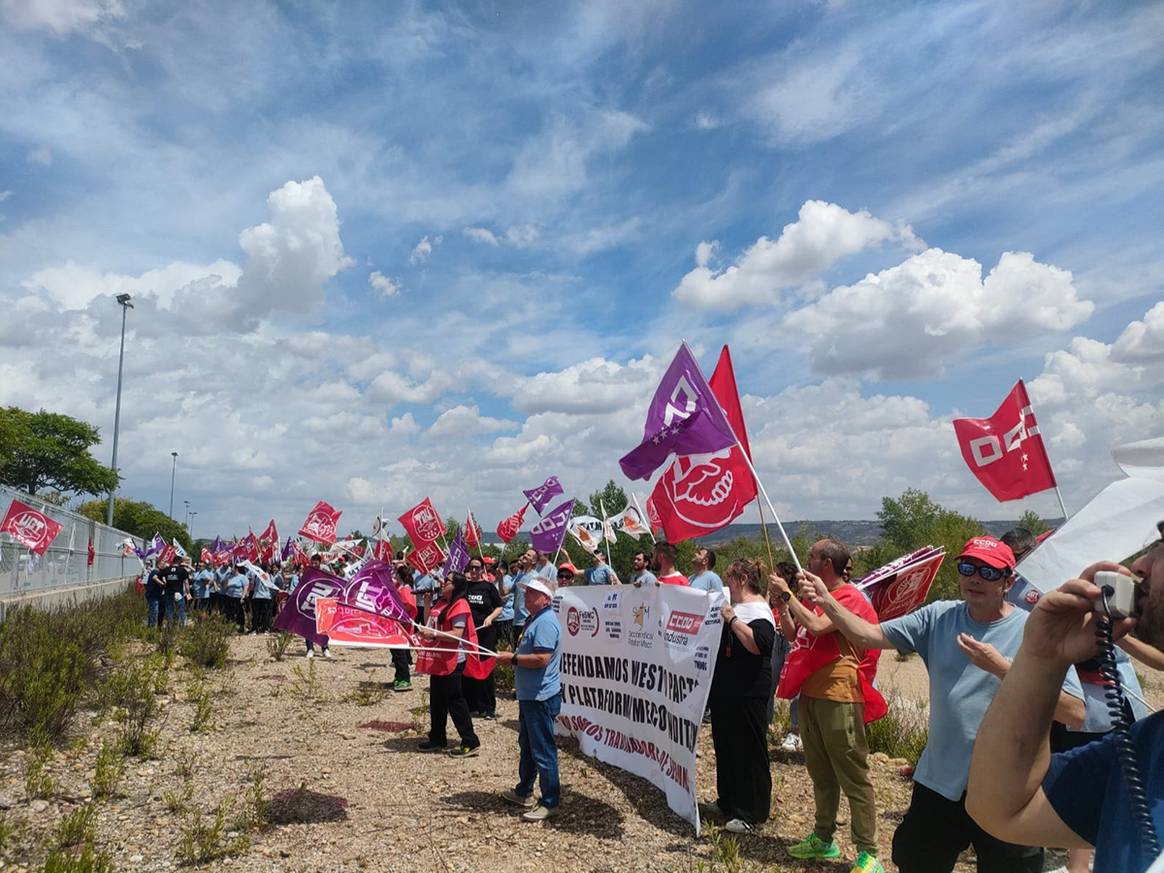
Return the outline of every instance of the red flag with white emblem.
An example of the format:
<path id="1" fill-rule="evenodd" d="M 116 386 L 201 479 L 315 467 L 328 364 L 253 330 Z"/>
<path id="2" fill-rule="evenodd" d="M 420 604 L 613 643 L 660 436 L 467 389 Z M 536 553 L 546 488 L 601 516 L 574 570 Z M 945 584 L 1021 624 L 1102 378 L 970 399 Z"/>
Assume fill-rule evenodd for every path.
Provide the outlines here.
<path id="1" fill-rule="evenodd" d="M 17 541 L 38 555 L 43 555 L 60 531 L 63 526 L 36 509 L 19 501 L 13 500 L 0 526 L 0 531 L 8 533 Z"/>
<path id="2" fill-rule="evenodd" d="M 497 528 L 497 533 L 504 543 L 508 543 L 514 539 L 518 532 L 523 521 L 525 513 L 529 504 L 526 504 L 513 514 L 500 522 Z"/>
<path id="3" fill-rule="evenodd" d="M 999 501 L 1010 501 L 1056 487 L 1056 480 L 1023 381 L 1019 380 L 994 414 L 989 419 L 954 419 L 953 424 L 962 454 L 970 470 L 986 489 Z"/>

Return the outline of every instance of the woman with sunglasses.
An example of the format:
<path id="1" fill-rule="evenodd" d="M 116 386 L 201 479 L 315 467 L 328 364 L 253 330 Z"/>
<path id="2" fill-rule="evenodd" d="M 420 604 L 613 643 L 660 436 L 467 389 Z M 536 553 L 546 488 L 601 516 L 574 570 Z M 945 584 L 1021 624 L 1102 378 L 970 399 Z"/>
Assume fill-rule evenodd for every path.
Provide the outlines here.
<path id="1" fill-rule="evenodd" d="M 991 536 L 972 537 L 956 559 L 962 600 L 932 602 L 905 616 L 878 624 L 863 620 L 839 604 L 819 577 L 802 571 L 801 594 L 819 606 L 834 626 L 856 646 L 919 653 L 927 666 L 930 687 L 928 743 L 917 765 L 910 806 L 893 837 L 892 859 L 901 873 L 949 873 L 961 852 L 973 845 L 980 873 L 1040 873 L 1043 868 L 1043 848 L 1008 844 L 988 834 L 966 813 L 965 798 L 974 740 L 986 711 L 1021 644 L 1028 614 L 1006 600 L 1016 562 L 1009 546 Z M 1055 719 L 1078 728 L 1084 717 L 1083 693 L 1073 668 L 1062 683 Z"/>
<path id="2" fill-rule="evenodd" d="M 464 695 L 462 681 L 466 674 L 479 679 L 480 660 L 477 653 L 476 635 L 467 598 L 469 583 L 462 573 L 453 573 L 442 579 L 439 599 L 433 604 L 427 625 L 421 631 L 423 646 L 418 653 L 416 671 L 430 675 L 430 728 L 427 739 L 418 746 L 421 751 L 445 751 L 447 746 L 447 721 L 450 716 L 460 736 L 460 744 L 448 753 L 455 757 L 467 758 L 479 755 L 480 742 L 475 732 L 468 704 Z"/>

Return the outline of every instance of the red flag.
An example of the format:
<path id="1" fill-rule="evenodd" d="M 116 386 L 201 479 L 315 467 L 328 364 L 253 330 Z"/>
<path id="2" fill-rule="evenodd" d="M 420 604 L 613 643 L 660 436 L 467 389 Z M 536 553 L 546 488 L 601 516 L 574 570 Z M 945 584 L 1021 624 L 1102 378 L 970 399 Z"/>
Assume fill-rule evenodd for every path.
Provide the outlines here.
<path id="1" fill-rule="evenodd" d="M 518 532 L 523 521 L 524 516 L 529 504 L 527 503 L 521 507 L 518 511 L 501 521 L 497 528 L 497 533 L 504 543 L 508 543 L 514 539 Z"/>
<path id="2" fill-rule="evenodd" d="M 325 501 L 321 499 L 311 511 L 298 533 L 299 535 L 320 543 L 329 544 L 334 543 L 336 536 L 336 528 L 342 511 L 337 510 Z"/>
<path id="3" fill-rule="evenodd" d="M 661 516 L 655 504 L 653 497 L 648 496 L 646 500 L 646 509 L 652 533 L 663 531 L 663 525 Z"/>
<path id="4" fill-rule="evenodd" d="M 648 501 L 648 513 L 654 526 L 656 517 L 668 540 L 673 543 L 720 530 L 741 514 L 746 505 L 756 498 L 757 488 L 740 446 L 732 446 L 709 455 L 681 456 L 660 477 Z M 708 383 L 743 446 L 750 452 L 729 350 L 726 344 Z"/>
<path id="5" fill-rule="evenodd" d="M 926 546 L 899 558 L 865 575 L 854 584 L 867 595 L 874 607 L 880 621 L 887 621 L 907 614 L 924 604 L 930 588 L 942 564 L 945 554 L 943 547 Z"/>
<path id="6" fill-rule="evenodd" d="M 13 500 L 0 526 L 0 531 L 10 533 L 15 540 L 39 555 L 43 555 L 62 528 L 62 525 L 32 507 L 15 500 Z"/>
<path id="7" fill-rule="evenodd" d="M 168 566 L 172 564 L 176 556 L 176 550 L 172 544 L 167 544 L 158 557 L 158 567 Z"/>
<path id="8" fill-rule="evenodd" d="M 388 562 L 392 561 L 394 556 L 393 554 L 391 542 L 387 540 L 383 540 L 377 539 L 373 545 L 373 557 L 377 560 Z"/>
<path id="9" fill-rule="evenodd" d="M 246 559 L 252 562 L 260 560 L 260 555 L 259 540 L 251 530 L 242 542 L 245 553 Z"/>
<path id="10" fill-rule="evenodd" d="M 464 536 L 466 545 L 470 548 L 480 548 L 481 544 L 481 529 L 470 511 L 466 519 Z"/>
<path id="11" fill-rule="evenodd" d="M 1057 485 L 1023 381 L 1019 380 L 992 417 L 985 419 L 955 419 L 953 423 L 962 454 L 971 471 L 998 501 L 1010 501 L 1052 488 Z"/>
<path id="12" fill-rule="evenodd" d="M 408 556 L 407 562 L 416 569 L 423 573 L 429 573 L 434 569 L 442 566 L 445 560 L 445 554 L 437 543 L 430 542 L 414 549 Z"/>
<path id="13" fill-rule="evenodd" d="M 265 561 L 269 561 L 273 560 L 277 544 L 278 546 L 279 536 L 274 519 L 271 519 L 264 531 L 259 537 L 259 541 L 258 550 L 260 558 Z"/>
<path id="14" fill-rule="evenodd" d="M 92 566 L 95 559 L 95 550 L 92 538 L 90 537 L 88 541 L 87 556 L 87 566 Z"/>
<path id="15" fill-rule="evenodd" d="M 206 547 L 202 547 L 199 560 L 203 563 L 210 565 L 215 564 L 214 557 Z"/>
<path id="16" fill-rule="evenodd" d="M 426 544 L 432 543 L 441 538 L 445 532 L 445 525 L 429 498 L 428 497 L 398 518 L 417 550 Z"/>

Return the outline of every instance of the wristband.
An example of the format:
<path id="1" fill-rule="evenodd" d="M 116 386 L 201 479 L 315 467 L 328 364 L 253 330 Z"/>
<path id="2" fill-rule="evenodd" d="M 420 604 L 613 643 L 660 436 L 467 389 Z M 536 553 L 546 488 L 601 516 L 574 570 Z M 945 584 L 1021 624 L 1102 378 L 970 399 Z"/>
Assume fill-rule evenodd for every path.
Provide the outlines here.
<path id="1" fill-rule="evenodd" d="M 733 615 L 733 616 L 730 620 L 728 625 L 729 629 L 731 628 L 734 623 L 738 620 L 738 616 Z"/>

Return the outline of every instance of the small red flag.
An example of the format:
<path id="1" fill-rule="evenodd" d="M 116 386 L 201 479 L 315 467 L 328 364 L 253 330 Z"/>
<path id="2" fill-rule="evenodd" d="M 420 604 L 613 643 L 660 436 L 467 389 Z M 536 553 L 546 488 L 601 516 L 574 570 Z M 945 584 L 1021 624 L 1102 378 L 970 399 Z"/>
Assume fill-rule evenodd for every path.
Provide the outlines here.
<path id="1" fill-rule="evenodd" d="M 90 537 L 88 541 L 87 554 L 87 566 L 92 566 L 95 559 L 95 550 L 92 538 Z"/>
<path id="2" fill-rule="evenodd" d="M 415 549 L 408 555 L 407 562 L 416 569 L 426 574 L 443 565 L 445 558 L 443 551 L 437 543 L 431 542 Z"/>
<path id="3" fill-rule="evenodd" d="M 508 543 L 514 539 L 518 532 L 523 521 L 525 513 L 529 504 L 527 503 L 512 515 L 502 520 L 497 527 L 497 533 L 504 543 Z"/>
<path id="4" fill-rule="evenodd" d="M 258 549 L 261 560 L 268 561 L 273 560 L 276 546 L 278 546 L 279 536 L 274 519 L 271 519 L 264 531 L 259 537 L 259 545 Z"/>
<path id="5" fill-rule="evenodd" d="M 0 526 L 0 531 L 10 533 L 15 540 L 39 555 L 43 555 L 62 528 L 61 525 L 41 512 L 19 501 L 13 500 Z"/>
<path id="6" fill-rule="evenodd" d="M 399 520 L 411 539 L 415 548 L 419 549 L 426 544 L 434 542 L 442 537 L 445 532 L 445 525 L 428 497 L 400 516 Z"/>
<path id="7" fill-rule="evenodd" d="M 1010 501 L 1055 487 L 1056 482 L 1023 381 L 1019 380 L 992 417 L 985 419 L 955 419 L 953 424 L 962 454 L 970 470 L 987 490 L 999 501 Z"/>
<path id="8" fill-rule="evenodd" d="M 299 535 L 323 544 L 330 544 L 334 542 L 336 537 L 336 528 L 342 511 L 337 510 L 325 501 L 321 499 L 311 511 L 298 533 Z"/>
<path id="9" fill-rule="evenodd" d="M 466 545 L 470 548 L 480 548 L 481 542 L 481 530 L 471 512 L 467 516 L 465 527 L 465 539 Z"/>
<path id="10" fill-rule="evenodd" d="M 709 455 L 679 456 L 658 480 L 648 501 L 647 511 L 653 525 L 662 528 L 668 541 L 674 543 L 720 530 L 741 514 L 746 505 L 756 498 L 757 488 L 740 446 L 732 446 Z M 708 384 L 743 446 L 748 449 L 746 429 L 739 400 L 729 349 L 725 344 Z"/>

